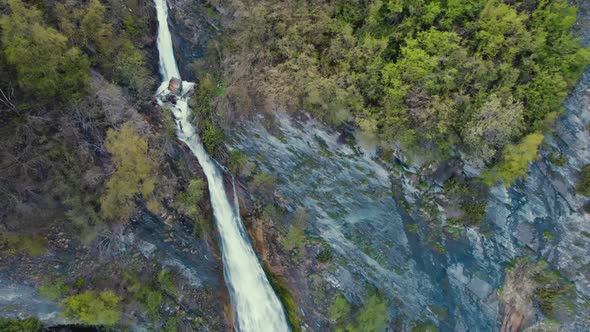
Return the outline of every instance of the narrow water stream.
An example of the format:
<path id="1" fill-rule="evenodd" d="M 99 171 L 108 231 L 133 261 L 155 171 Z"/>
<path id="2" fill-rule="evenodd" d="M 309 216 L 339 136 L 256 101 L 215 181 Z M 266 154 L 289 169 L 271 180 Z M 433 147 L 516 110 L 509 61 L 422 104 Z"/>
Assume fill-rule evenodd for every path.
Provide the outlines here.
<path id="1" fill-rule="evenodd" d="M 194 127 L 189 121 L 190 111 L 186 98 L 179 97 L 175 106 L 171 106 L 171 111 L 176 119 L 177 131 L 177 137 L 189 147 L 202 167 L 207 179 L 212 206 L 221 241 L 225 278 L 236 313 L 236 328 L 240 331 L 251 331 L 260 332 L 269 331 L 276 332 L 289 330 L 285 315 L 281 304 L 269 283 L 263 270 L 253 250 L 240 218 L 237 205 L 232 205 L 225 191 L 223 183 L 223 177 L 216 163 L 206 152 Z M 160 71 L 163 82 L 158 91 L 158 95 L 167 94 L 168 83 L 171 78 L 180 78 L 179 70 L 175 59 L 170 30 L 168 26 L 168 10 L 166 0 L 154 0 L 156 6 L 159 25 L 157 42 L 159 51 Z M 184 89 L 189 89 L 193 83 L 183 82 Z"/>

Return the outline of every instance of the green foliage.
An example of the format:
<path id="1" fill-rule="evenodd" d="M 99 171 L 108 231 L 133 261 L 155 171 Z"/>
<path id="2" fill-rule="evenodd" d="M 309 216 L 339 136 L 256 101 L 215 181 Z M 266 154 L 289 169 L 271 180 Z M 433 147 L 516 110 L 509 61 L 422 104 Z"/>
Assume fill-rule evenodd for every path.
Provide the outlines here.
<path id="1" fill-rule="evenodd" d="M 308 221 L 308 214 L 303 208 L 299 208 L 296 212 L 287 234 L 282 240 L 281 242 L 284 248 L 289 251 L 294 249 L 298 247 L 305 242 L 306 238 L 305 231 Z"/>
<path id="2" fill-rule="evenodd" d="M 582 167 L 578 181 L 576 187 L 576 192 L 579 194 L 586 196 L 590 196 L 590 164 L 589 164 Z"/>
<path id="3" fill-rule="evenodd" d="M 207 151 L 213 154 L 217 152 L 222 146 L 224 135 L 222 130 L 218 127 L 211 121 L 207 120 L 200 121 L 199 127 L 201 131 L 200 134 L 201 139 Z"/>
<path id="4" fill-rule="evenodd" d="M 491 186 L 496 178 L 500 180 L 506 185 L 510 185 L 515 180 L 520 177 L 526 177 L 528 165 L 539 158 L 538 153 L 539 146 L 543 140 L 543 135 L 538 133 L 528 134 L 518 145 L 510 145 L 505 148 L 503 153 L 503 157 L 499 164 L 489 171 L 484 176 L 484 181 Z"/>
<path id="5" fill-rule="evenodd" d="M 103 291 L 99 292 L 93 291 L 85 291 L 85 292 L 69 297 L 61 301 L 61 304 L 64 308 L 64 315 L 69 318 L 77 320 L 85 324 L 94 325 L 114 325 L 120 320 L 119 303 L 119 298 L 113 291 Z"/>
<path id="6" fill-rule="evenodd" d="M 204 193 L 205 187 L 205 183 L 200 179 L 190 179 L 187 188 L 176 195 L 176 201 L 172 204 L 177 210 L 192 219 L 199 233 L 203 235 L 207 234 L 209 230 L 209 223 L 202 217 L 199 205 Z"/>
<path id="7" fill-rule="evenodd" d="M 46 280 L 43 285 L 39 286 L 39 291 L 40 295 L 46 298 L 51 301 L 54 301 L 63 297 L 69 292 L 69 287 L 64 283 L 62 279 L 58 279 L 53 282 Z"/>
<path id="8" fill-rule="evenodd" d="M 334 299 L 330 306 L 329 311 L 329 316 L 331 321 L 337 323 L 349 317 L 352 310 L 352 306 L 348 302 L 344 296 L 338 294 Z"/>
<path id="9" fill-rule="evenodd" d="M 43 236 L 37 235 L 18 234 L 6 233 L 2 233 L 0 236 L 0 247 L 4 253 L 14 254 L 20 252 L 26 253 L 31 256 L 39 256 L 45 252 L 46 240 Z"/>
<path id="10" fill-rule="evenodd" d="M 553 318 L 571 314 L 575 307 L 575 290 L 572 283 L 567 280 L 557 271 L 552 269 L 546 261 L 542 260 L 535 261 L 527 257 L 519 257 L 513 261 L 511 266 L 507 270 L 506 280 L 504 288 L 510 290 L 500 293 L 500 297 L 507 302 L 514 302 L 514 297 L 521 305 L 526 305 L 526 301 L 535 302 L 546 317 Z M 532 307 L 532 303 L 527 304 Z M 522 290 L 523 286 L 527 289 Z"/>
<path id="11" fill-rule="evenodd" d="M 440 332 L 440 330 L 431 320 L 424 322 L 420 322 L 414 323 L 411 329 L 412 332 Z"/>
<path id="12" fill-rule="evenodd" d="M 565 154 L 562 154 L 558 152 L 552 152 L 549 156 L 548 158 L 549 162 L 550 162 L 556 166 L 561 167 L 565 165 L 567 161 L 567 158 Z"/>
<path id="13" fill-rule="evenodd" d="M 250 162 L 247 155 L 241 151 L 235 149 L 230 152 L 228 156 L 228 166 L 230 170 L 233 174 L 238 175 L 249 176 L 252 172 L 255 165 L 251 162 Z"/>
<path id="14" fill-rule="evenodd" d="M 154 82 L 150 69 L 146 65 L 146 54 L 140 49 L 144 43 L 134 44 L 132 38 L 140 35 L 140 29 L 148 30 L 144 19 L 135 20 L 127 10 L 123 11 L 123 16 L 119 18 L 115 16 L 119 14 L 108 10 L 100 0 L 90 0 L 87 4 L 80 2 L 57 3 L 56 7 L 60 29 L 65 34 L 78 45 L 88 50 L 92 57 L 93 65 L 99 68 L 106 77 L 122 85 L 126 86 L 137 96 L 142 96 L 151 93 Z"/>
<path id="15" fill-rule="evenodd" d="M 354 323 L 347 326 L 346 330 L 353 332 L 380 332 L 384 330 L 387 325 L 387 300 L 378 294 L 373 294 L 366 300 L 358 313 L 356 314 Z"/>
<path id="16" fill-rule="evenodd" d="M 590 50 L 584 48 L 572 32 L 577 10 L 565 0 L 500 1 L 494 0 L 402 1 L 398 0 L 313 2 L 294 3 L 263 0 L 243 9 L 243 19 L 229 33 L 223 44 L 224 60 L 232 64 L 223 75 L 232 83 L 231 90 L 257 105 L 266 103 L 296 110 L 302 107 L 317 117 L 335 125 L 353 117 L 360 128 L 359 134 L 375 136 L 383 143 L 399 142 L 407 147 L 434 150 L 436 156 L 444 157 L 457 148 L 463 149 L 470 158 L 492 164 L 505 159 L 495 172 L 489 173 L 491 182 L 499 179 L 508 185 L 514 178 L 525 175 L 524 167 L 535 158 L 523 156 L 514 142 L 523 141 L 534 151 L 530 135 L 544 131 L 559 112 L 564 99 L 590 61 Z M 510 155 L 504 158 L 500 155 L 507 151 Z"/>
<path id="17" fill-rule="evenodd" d="M 160 330 L 163 332 L 177 332 L 178 330 L 179 317 L 178 316 L 174 316 L 166 320 L 165 326 Z"/>
<path id="18" fill-rule="evenodd" d="M 177 288 L 174 282 L 174 278 L 173 275 L 171 271 L 165 268 L 163 268 L 160 272 L 158 276 L 158 282 L 163 290 L 164 290 L 170 293 L 175 293 L 177 292 Z"/>
<path id="19" fill-rule="evenodd" d="M 286 283 L 284 279 L 270 272 L 268 269 L 264 268 L 265 273 L 267 278 L 273 289 L 281 301 L 285 309 L 286 315 L 292 331 L 297 332 L 302 332 L 301 325 L 302 327 L 301 321 L 299 317 L 299 312 L 297 304 Z"/>
<path id="20" fill-rule="evenodd" d="M 326 263 L 330 261 L 332 259 L 333 255 L 333 251 L 331 247 L 326 242 L 322 242 L 322 247 L 321 251 L 317 254 L 316 258 L 319 262 Z"/>
<path id="21" fill-rule="evenodd" d="M 420 229 L 418 224 L 412 223 L 413 224 L 408 224 L 407 223 L 406 228 L 411 234 L 416 235 L 419 233 Z"/>
<path id="22" fill-rule="evenodd" d="M 470 226 L 475 226 L 479 225 L 485 216 L 486 208 L 486 203 L 487 202 L 473 199 L 468 199 L 461 203 L 461 208 L 464 213 L 465 225 Z"/>
<path id="23" fill-rule="evenodd" d="M 0 331 L 7 332 L 38 332 L 42 331 L 42 323 L 38 320 L 34 318 L 29 318 L 22 320 L 15 318 L 0 318 Z"/>
<path id="24" fill-rule="evenodd" d="M 555 236 L 554 234 L 547 230 L 545 230 L 542 235 L 543 239 L 548 242 L 553 242 L 555 240 Z"/>
<path id="25" fill-rule="evenodd" d="M 265 193 L 270 194 L 275 191 L 277 178 L 262 170 L 259 170 L 253 177 L 250 182 L 250 183 L 256 190 L 261 191 Z"/>
<path id="26" fill-rule="evenodd" d="M 140 193 L 144 197 L 149 197 L 155 187 L 156 181 L 155 171 L 156 165 L 154 161 L 149 154 L 147 140 L 138 134 L 131 124 L 127 123 L 121 129 L 116 131 L 112 129 L 108 129 L 105 146 L 112 155 L 112 159 L 116 169 L 106 184 L 106 192 L 102 195 L 101 204 L 102 213 L 109 219 L 124 219 L 129 217 L 134 207 L 133 198 Z"/>
<path id="27" fill-rule="evenodd" d="M 19 0 L 8 0 L 12 14 L 0 17 L 0 26 L 2 30 L 2 44 L 6 60 L 16 71 L 19 86 L 23 89 L 45 98 L 75 99 L 81 97 L 87 83 L 89 62 L 86 56 L 77 48 L 68 46 L 68 38 L 52 28 L 45 26 L 41 11 L 26 6 Z"/>
<path id="28" fill-rule="evenodd" d="M 213 120 L 214 99 L 225 94 L 225 85 L 217 76 L 207 73 L 201 75 L 198 86 L 193 97 L 190 102 L 191 109 L 196 119 L 196 124 L 200 131 L 200 136 L 203 143 L 208 152 L 213 154 L 217 152 L 222 145 L 224 136 L 223 131 L 216 124 Z"/>

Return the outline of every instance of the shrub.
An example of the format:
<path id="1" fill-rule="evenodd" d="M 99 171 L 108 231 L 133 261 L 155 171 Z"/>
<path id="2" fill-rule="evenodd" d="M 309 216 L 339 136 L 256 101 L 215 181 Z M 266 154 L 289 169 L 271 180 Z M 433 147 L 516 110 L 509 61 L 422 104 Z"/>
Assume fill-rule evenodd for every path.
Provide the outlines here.
<path id="1" fill-rule="evenodd" d="M 576 192 L 579 194 L 586 196 L 590 196 L 590 164 L 588 164 L 583 167 L 580 174 L 576 188 Z"/>
<path id="2" fill-rule="evenodd" d="M 316 259 L 321 262 L 325 263 L 331 260 L 333 256 L 333 252 L 331 247 L 326 243 L 322 241 L 322 247 L 321 251 L 317 254 Z"/>
<path id="3" fill-rule="evenodd" d="M 558 152 L 552 152 L 549 156 L 548 158 L 549 162 L 555 165 L 556 166 L 560 167 L 564 166 L 567 161 L 567 156 Z"/>
<path id="4" fill-rule="evenodd" d="M 484 201 L 470 199 L 461 203 L 461 208 L 464 213 L 465 221 L 465 226 L 475 226 L 479 225 L 485 216 L 486 210 L 486 202 Z"/>
<path id="5" fill-rule="evenodd" d="M 250 182 L 254 188 L 267 194 L 271 194 L 275 190 L 276 186 L 276 178 L 270 174 L 264 171 L 260 170 L 260 171 L 256 173 Z"/>
<path id="6" fill-rule="evenodd" d="M 6 233 L 4 234 L 0 234 L 0 247 L 3 247 L 3 251 L 10 253 L 22 252 L 26 253 L 31 256 L 38 256 L 44 253 L 46 244 L 46 239 L 42 236 L 36 235 L 16 234 L 12 234 Z"/>
<path id="7" fill-rule="evenodd" d="M 229 153 L 228 160 L 228 166 L 230 170 L 233 174 L 238 175 L 249 176 L 253 169 L 254 164 L 248 160 L 248 156 L 244 152 L 237 150 L 233 150 Z"/>
<path id="8" fill-rule="evenodd" d="M 211 154 L 215 154 L 221 147 L 223 142 L 224 136 L 223 131 L 219 128 L 211 121 L 207 119 L 203 119 L 199 122 L 200 136 L 203 144 L 206 150 Z"/>
<path id="9" fill-rule="evenodd" d="M 106 190 L 101 199 L 101 208 L 103 215 L 109 219 L 123 219 L 129 217 L 134 208 L 133 198 L 140 193 L 144 197 L 149 197 L 155 186 L 157 178 L 155 172 L 156 168 L 156 164 L 149 154 L 147 140 L 138 134 L 131 124 L 127 123 L 120 129 L 116 131 L 112 129 L 108 129 L 105 145 L 107 149 L 112 155 L 113 162 L 115 166 L 115 171 L 111 176 L 106 185 Z"/>
<path id="10" fill-rule="evenodd" d="M 69 297 L 61 301 L 61 304 L 64 308 L 64 315 L 69 318 L 77 320 L 85 324 L 94 325 L 114 325 L 119 321 L 120 317 L 118 306 L 120 299 L 113 291 L 103 291 L 99 292 L 93 291 L 85 291 L 85 292 Z"/>
<path id="11" fill-rule="evenodd" d="M 41 295 L 49 300 L 54 301 L 66 295 L 69 291 L 69 287 L 64 283 L 62 279 L 58 279 L 52 283 L 47 280 L 43 285 L 39 286 L 39 292 Z"/>
<path id="12" fill-rule="evenodd" d="M 329 317 L 332 322 L 339 322 L 344 319 L 349 317 L 352 310 L 352 308 L 344 296 L 338 294 L 334 299 L 329 308 Z"/>
<path id="13" fill-rule="evenodd" d="M 347 330 L 351 332 L 380 332 L 385 329 L 387 322 L 387 300 L 378 294 L 373 294 L 366 300 L 355 318 L 355 322 L 347 327 Z"/>
<path id="14" fill-rule="evenodd" d="M 0 318 L 0 331 L 7 332 L 38 332 L 42 331 L 42 325 L 40 321 L 34 318 L 29 318 L 22 320 L 15 318 Z"/>
<path id="15" fill-rule="evenodd" d="M 503 157 L 499 164 L 491 170 L 484 174 L 484 182 L 489 185 L 492 185 L 496 180 L 500 180 L 507 186 L 511 185 L 513 181 L 520 177 L 526 177 L 528 167 L 530 163 L 538 159 L 538 149 L 544 138 L 542 134 L 538 133 L 528 134 L 518 145 L 510 145 L 505 148 L 503 152 Z"/>
<path id="16" fill-rule="evenodd" d="M 411 223 L 413 224 L 408 224 L 407 223 L 406 228 L 411 234 L 416 235 L 419 233 L 420 229 L 418 225 L 419 224 Z"/>
<path id="17" fill-rule="evenodd" d="M 282 244 L 285 249 L 290 251 L 294 249 L 304 243 L 306 238 L 305 231 L 307 226 L 308 218 L 307 212 L 303 208 L 299 208 L 296 212 L 286 237 L 282 240 Z"/>

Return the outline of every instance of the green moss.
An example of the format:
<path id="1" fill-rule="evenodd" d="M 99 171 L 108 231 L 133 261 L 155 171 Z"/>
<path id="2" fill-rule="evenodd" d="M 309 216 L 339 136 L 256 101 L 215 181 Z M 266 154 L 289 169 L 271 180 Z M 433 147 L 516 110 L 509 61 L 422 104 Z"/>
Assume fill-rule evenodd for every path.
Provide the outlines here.
<path id="1" fill-rule="evenodd" d="M 264 270 L 269 281 L 272 287 L 282 303 L 287 316 L 287 319 L 291 327 L 293 332 L 301 332 L 301 321 L 299 316 L 299 312 L 296 301 L 291 293 L 287 287 L 286 281 L 278 276 L 273 274 L 265 267 Z"/>

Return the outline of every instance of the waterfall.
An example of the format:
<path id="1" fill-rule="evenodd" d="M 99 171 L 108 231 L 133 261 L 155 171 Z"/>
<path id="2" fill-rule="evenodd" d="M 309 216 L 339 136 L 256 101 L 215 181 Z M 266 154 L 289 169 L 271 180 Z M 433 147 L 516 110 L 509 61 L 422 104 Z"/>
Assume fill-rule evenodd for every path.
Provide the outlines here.
<path id="1" fill-rule="evenodd" d="M 232 205 L 224 189 L 223 178 L 219 168 L 211 157 L 206 152 L 194 127 L 189 120 L 190 111 L 185 97 L 179 97 L 171 109 L 177 124 L 177 137 L 189 147 L 199 162 L 207 178 L 211 202 L 217 227 L 220 235 L 225 277 L 227 285 L 236 314 L 236 327 L 239 331 L 272 332 L 285 331 L 289 330 L 285 315 L 281 304 L 269 283 L 263 270 L 253 250 L 240 218 L 238 208 Z M 172 77 L 180 78 L 179 70 L 175 59 L 170 31 L 168 25 L 168 10 L 166 0 L 154 0 L 156 6 L 159 25 L 157 42 L 159 51 L 160 71 L 163 82 L 158 92 L 159 95 L 166 92 L 168 82 Z M 193 83 L 183 82 L 184 89 L 190 88 Z"/>

